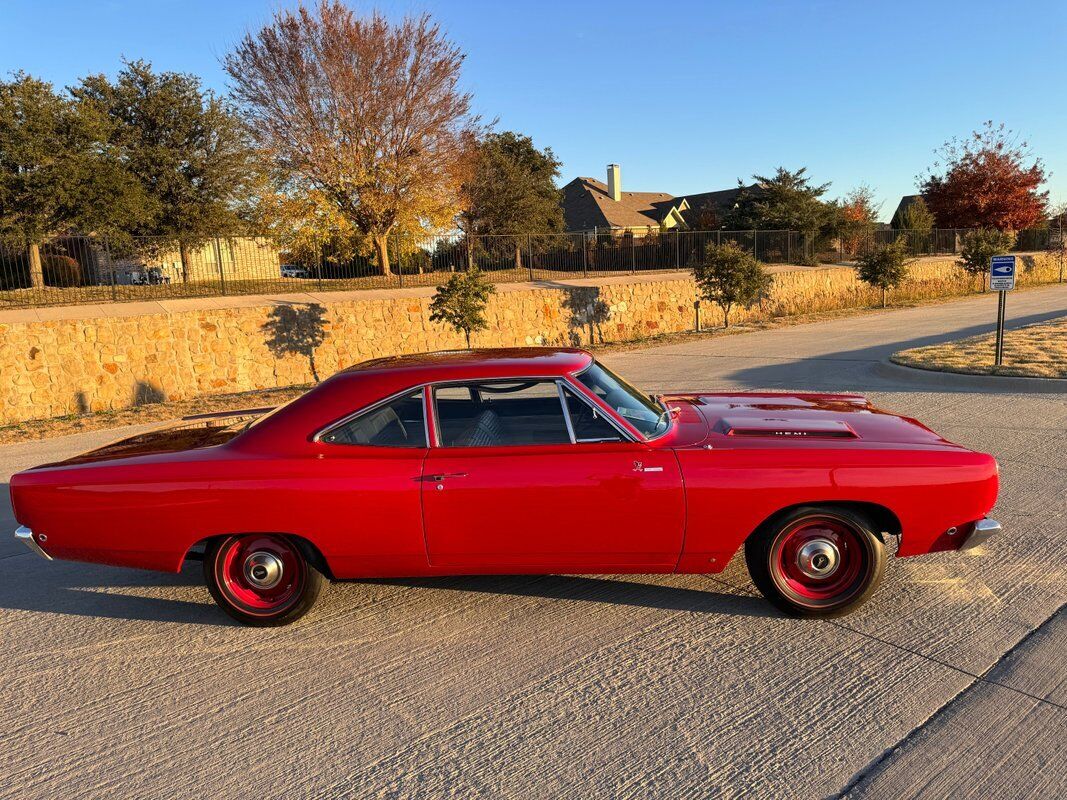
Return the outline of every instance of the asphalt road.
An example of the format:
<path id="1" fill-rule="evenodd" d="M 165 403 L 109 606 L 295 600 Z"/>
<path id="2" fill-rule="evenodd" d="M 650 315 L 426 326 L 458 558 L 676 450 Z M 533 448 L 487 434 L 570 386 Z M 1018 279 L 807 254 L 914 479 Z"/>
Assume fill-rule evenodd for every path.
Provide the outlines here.
<path id="1" fill-rule="evenodd" d="M 781 388 L 865 391 L 881 406 L 918 418 L 952 439 L 998 456 L 1004 487 L 995 513 L 1006 533 L 979 551 L 891 561 L 884 585 L 866 607 L 841 621 L 798 621 L 782 618 L 756 596 L 739 560 L 720 576 L 495 577 L 352 583 L 330 587 L 309 619 L 283 630 L 237 628 L 212 606 L 194 565 L 178 576 L 41 560 L 4 542 L 0 555 L 0 797 L 573 797 L 1067 797 L 1067 396 L 1059 386 L 943 376 L 889 366 L 884 360 L 892 350 L 990 329 L 996 300 L 985 297 L 936 306 L 608 355 L 604 360 L 649 389 Z M 19 468 L 108 441 L 121 433 L 110 431 L 0 449 L 0 482 Z M 1008 305 L 1012 326 L 1066 313 L 1067 286 L 1015 294 Z M 0 504 L 0 526 L 11 527 L 10 510 Z"/>

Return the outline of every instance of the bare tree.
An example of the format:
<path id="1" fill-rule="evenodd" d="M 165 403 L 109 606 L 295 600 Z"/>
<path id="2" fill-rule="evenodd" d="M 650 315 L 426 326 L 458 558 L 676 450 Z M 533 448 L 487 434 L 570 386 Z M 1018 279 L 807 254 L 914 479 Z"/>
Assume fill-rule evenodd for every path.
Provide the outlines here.
<path id="1" fill-rule="evenodd" d="M 450 217 L 457 208 L 461 163 L 477 132 L 478 120 L 470 114 L 470 95 L 457 89 L 463 54 L 426 14 L 393 24 L 378 12 L 359 18 L 339 0 L 321 0 L 316 7 L 277 12 L 271 24 L 245 37 L 223 63 L 233 82 L 233 90 L 259 143 L 292 180 L 322 193 L 362 233 L 371 239 L 383 274 L 390 274 L 388 238 L 393 231 L 410 231 L 425 223 Z"/>

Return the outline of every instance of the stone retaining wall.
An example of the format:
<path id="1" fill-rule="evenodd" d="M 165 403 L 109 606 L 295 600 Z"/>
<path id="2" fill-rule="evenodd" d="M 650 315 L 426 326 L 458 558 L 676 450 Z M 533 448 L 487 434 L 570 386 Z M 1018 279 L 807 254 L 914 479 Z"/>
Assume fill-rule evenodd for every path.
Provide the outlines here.
<path id="1" fill-rule="evenodd" d="M 121 304 L 99 309 L 72 308 L 0 313 L 0 424 L 80 412 L 125 408 L 149 402 L 304 383 L 312 381 L 312 360 L 300 352 L 300 342 L 322 340 L 314 349 L 314 366 L 321 377 L 347 365 L 383 355 L 464 347 L 462 336 L 428 320 L 432 288 L 389 291 L 270 297 L 219 298 L 171 303 L 154 313 Z M 580 345 L 595 341 L 620 341 L 693 328 L 695 285 L 684 273 L 542 284 L 500 285 L 487 310 L 489 330 L 474 335 L 474 346 Z M 859 282 L 850 268 L 788 270 L 774 275 L 774 294 L 761 308 L 734 310 L 731 323 L 791 314 L 875 304 L 880 296 Z M 973 292 L 976 281 L 962 276 L 948 257 L 913 263 L 908 284 L 892 294 L 894 300 L 914 300 Z M 1054 282 L 1059 276 L 1058 261 L 1043 253 L 1024 257 L 1021 285 Z M 718 309 L 704 302 L 701 315 L 706 326 L 722 324 Z M 275 342 L 280 338 L 298 351 L 288 353 Z"/>

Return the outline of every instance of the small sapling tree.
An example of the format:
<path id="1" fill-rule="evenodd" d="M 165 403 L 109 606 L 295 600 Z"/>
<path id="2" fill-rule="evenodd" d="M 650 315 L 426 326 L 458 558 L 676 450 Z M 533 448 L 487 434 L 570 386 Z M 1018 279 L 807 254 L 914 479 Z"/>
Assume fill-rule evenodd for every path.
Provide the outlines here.
<path id="1" fill-rule="evenodd" d="M 437 287 L 431 303 L 431 321 L 445 323 L 458 332 L 464 332 L 467 348 L 471 346 L 471 332 L 484 330 L 488 327 L 484 314 L 489 297 L 495 292 L 495 288 L 476 267 L 467 271 L 452 275 L 445 284 Z"/>
<path id="2" fill-rule="evenodd" d="M 874 288 L 881 289 L 881 307 L 886 308 L 887 294 L 888 290 L 894 288 L 906 279 L 908 272 L 908 266 L 914 259 L 907 259 L 907 244 L 904 236 L 899 236 L 894 242 L 872 248 L 858 257 L 858 278 Z"/>
<path id="3" fill-rule="evenodd" d="M 772 278 L 752 255 L 731 242 L 720 245 L 708 244 L 702 260 L 698 260 L 692 267 L 695 280 L 702 298 L 719 306 L 723 313 L 724 327 L 728 327 L 730 310 L 735 306 L 749 308 L 759 303 L 769 295 L 773 282 Z"/>

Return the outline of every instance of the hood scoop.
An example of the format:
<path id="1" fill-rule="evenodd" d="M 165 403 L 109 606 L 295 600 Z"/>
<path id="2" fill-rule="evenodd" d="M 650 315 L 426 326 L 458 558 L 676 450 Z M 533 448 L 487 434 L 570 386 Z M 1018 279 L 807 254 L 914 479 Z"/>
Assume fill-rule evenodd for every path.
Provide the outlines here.
<path id="1" fill-rule="evenodd" d="M 830 419 L 803 420 L 783 418 L 755 418 L 740 417 L 722 419 L 722 431 L 726 436 L 743 437 L 757 437 L 807 439 L 855 439 L 859 438 L 853 429 L 844 422 Z"/>

